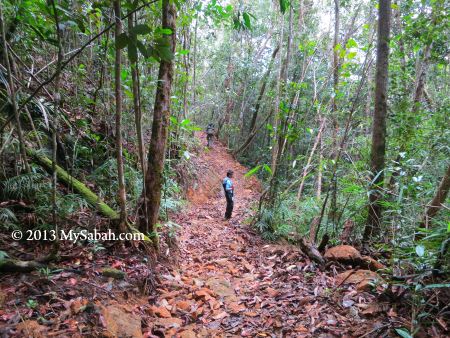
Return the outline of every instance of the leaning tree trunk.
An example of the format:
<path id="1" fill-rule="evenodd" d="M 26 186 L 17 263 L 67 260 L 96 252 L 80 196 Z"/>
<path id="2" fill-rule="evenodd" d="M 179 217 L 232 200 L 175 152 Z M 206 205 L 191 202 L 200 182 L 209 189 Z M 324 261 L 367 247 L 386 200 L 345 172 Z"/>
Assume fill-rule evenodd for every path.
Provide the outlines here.
<path id="1" fill-rule="evenodd" d="M 365 229 L 364 237 L 367 241 L 374 232 L 380 230 L 382 212 L 382 208 L 380 203 L 381 195 L 381 189 L 384 179 L 383 171 L 385 166 L 386 138 L 387 91 L 388 79 L 389 45 L 391 6 L 391 0 L 379 0 L 379 6 L 378 11 L 379 15 L 378 26 L 377 56 L 376 71 L 375 104 L 372 135 L 371 160 L 372 182 L 369 195 L 369 205 L 367 225 Z"/>
<path id="2" fill-rule="evenodd" d="M 115 118 L 116 140 L 116 155 L 118 174 L 118 180 L 119 186 L 118 197 L 120 208 L 120 231 L 125 232 L 127 228 L 126 225 L 127 220 L 126 203 L 126 197 L 124 173 L 124 167 L 122 149 L 121 124 L 122 106 L 121 72 L 121 51 L 117 46 L 118 39 L 122 31 L 121 13 L 120 0 L 114 0 L 114 9 L 116 21 L 115 26 L 115 38 L 116 42 L 115 61 L 115 96 L 116 114 Z"/>
<path id="3" fill-rule="evenodd" d="M 170 112 L 170 102 L 174 63 L 172 59 L 163 59 L 160 63 L 157 88 L 154 107 L 152 130 L 151 138 L 148 155 L 148 163 L 145 181 L 146 189 L 143 202 L 145 205 L 139 209 L 140 214 L 139 227 L 141 231 L 148 232 L 153 232 L 158 220 L 163 180 L 163 174 L 166 144 L 168 137 L 168 131 Z M 172 33 L 167 37 L 172 53 L 174 53 L 176 41 L 176 11 L 175 7 L 170 0 L 163 0 L 162 11 L 162 23 L 163 29 L 170 29 Z M 142 212 L 146 206 L 148 213 L 148 217 L 143 217 Z"/>
<path id="4" fill-rule="evenodd" d="M 420 227 L 424 228 L 429 226 L 430 221 L 437 213 L 441 208 L 447 197 L 448 193 L 450 189 L 450 165 L 449 165 L 446 172 L 441 181 L 436 194 L 433 199 L 429 204 L 424 216 L 424 218 L 420 225 Z"/>
<path id="5" fill-rule="evenodd" d="M 264 95 L 273 65 L 277 54 L 281 46 L 277 46 L 273 52 L 272 57 L 267 70 L 262 79 L 262 84 L 255 106 L 250 125 L 249 131 L 249 135 L 242 145 L 233 152 L 234 157 L 246 149 L 249 144 L 256 134 L 255 132 L 258 129 L 256 125 L 257 120 L 259 111 L 261 106 L 262 99 L 264 98 Z"/>

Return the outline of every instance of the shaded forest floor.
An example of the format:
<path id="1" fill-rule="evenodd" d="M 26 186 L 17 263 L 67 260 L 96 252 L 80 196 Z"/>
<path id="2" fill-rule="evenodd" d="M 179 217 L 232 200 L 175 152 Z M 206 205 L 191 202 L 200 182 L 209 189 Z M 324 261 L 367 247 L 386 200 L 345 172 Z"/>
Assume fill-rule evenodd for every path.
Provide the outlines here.
<path id="1" fill-rule="evenodd" d="M 377 292 L 357 291 L 355 285 L 342 283 L 336 276 L 339 268 L 332 266 L 323 273 L 294 245 L 266 242 L 248 225 L 252 207 L 258 200 L 261 188 L 255 177 L 244 178 L 247 169 L 234 160 L 224 147 L 216 142 L 211 150 L 205 149 L 193 158 L 197 171 L 197 179 L 188 192 L 189 205 L 184 211 L 172 217 L 172 222 L 182 225 L 177 239 L 160 253 L 167 259 L 155 265 L 138 251 L 116 246 L 96 253 L 74 245 L 64 249 L 69 255 L 50 276 L 44 276 L 42 271 L 29 274 L 12 274 L 0 277 L 0 322 L 2 335 L 31 336 L 36 337 L 80 335 L 115 337 L 222 337 L 237 336 L 260 337 L 368 337 L 389 335 L 389 328 L 409 325 L 406 321 L 398 316 L 394 305 L 378 301 Z M 236 192 L 234 215 L 231 221 L 223 221 L 225 203 L 221 183 L 227 169 L 234 169 Z M 126 272 L 125 279 L 116 279 L 102 275 L 102 268 L 110 266 Z"/>

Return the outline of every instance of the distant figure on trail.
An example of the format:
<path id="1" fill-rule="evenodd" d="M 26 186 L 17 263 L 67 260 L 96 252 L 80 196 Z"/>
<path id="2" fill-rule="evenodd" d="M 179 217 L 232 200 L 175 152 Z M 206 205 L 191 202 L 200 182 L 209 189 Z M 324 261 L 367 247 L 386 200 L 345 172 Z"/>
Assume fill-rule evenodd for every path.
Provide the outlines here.
<path id="1" fill-rule="evenodd" d="M 212 141 L 214 134 L 215 128 L 213 123 L 209 123 L 206 129 L 207 139 L 207 146 L 210 147 L 211 147 L 212 143 Z"/>
<path id="2" fill-rule="evenodd" d="M 225 220 L 229 220 L 231 218 L 234 204 L 233 200 L 234 194 L 234 185 L 231 179 L 233 176 L 233 172 L 232 170 L 228 170 L 226 176 L 223 181 L 223 188 L 224 188 L 227 205 L 226 204 Z"/>

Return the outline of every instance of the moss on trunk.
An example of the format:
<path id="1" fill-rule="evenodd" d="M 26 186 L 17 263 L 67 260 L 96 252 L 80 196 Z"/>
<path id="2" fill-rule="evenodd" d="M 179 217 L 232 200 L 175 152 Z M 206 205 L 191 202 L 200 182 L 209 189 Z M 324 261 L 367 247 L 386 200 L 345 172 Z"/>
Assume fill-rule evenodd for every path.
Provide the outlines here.
<path id="1" fill-rule="evenodd" d="M 109 218 L 114 220 L 119 218 L 119 214 L 111 208 L 104 202 L 93 192 L 84 184 L 69 174 L 62 168 L 56 164 L 57 177 L 61 181 L 83 197 L 90 205 L 95 206 L 100 213 L 105 216 Z M 28 155 L 34 159 L 35 161 L 49 172 L 52 173 L 52 161 L 45 156 L 29 148 L 27 150 Z"/>

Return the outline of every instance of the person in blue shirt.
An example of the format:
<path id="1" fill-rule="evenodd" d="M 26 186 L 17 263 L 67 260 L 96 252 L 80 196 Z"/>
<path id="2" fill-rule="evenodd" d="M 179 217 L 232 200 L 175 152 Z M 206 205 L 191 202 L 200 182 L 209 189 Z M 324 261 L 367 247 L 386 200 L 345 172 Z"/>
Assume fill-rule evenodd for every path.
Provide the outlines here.
<path id="1" fill-rule="evenodd" d="M 228 170 L 226 176 L 223 181 L 223 188 L 224 188 L 227 205 L 226 207 L 225 218 L 226 220 L 230 219 L 232 214 L 234 203 L 233 199 L 234 195 L 234 187 L 233 183 L 231 179 L 233 176 L 233 172 L 232 170 Z"/>

